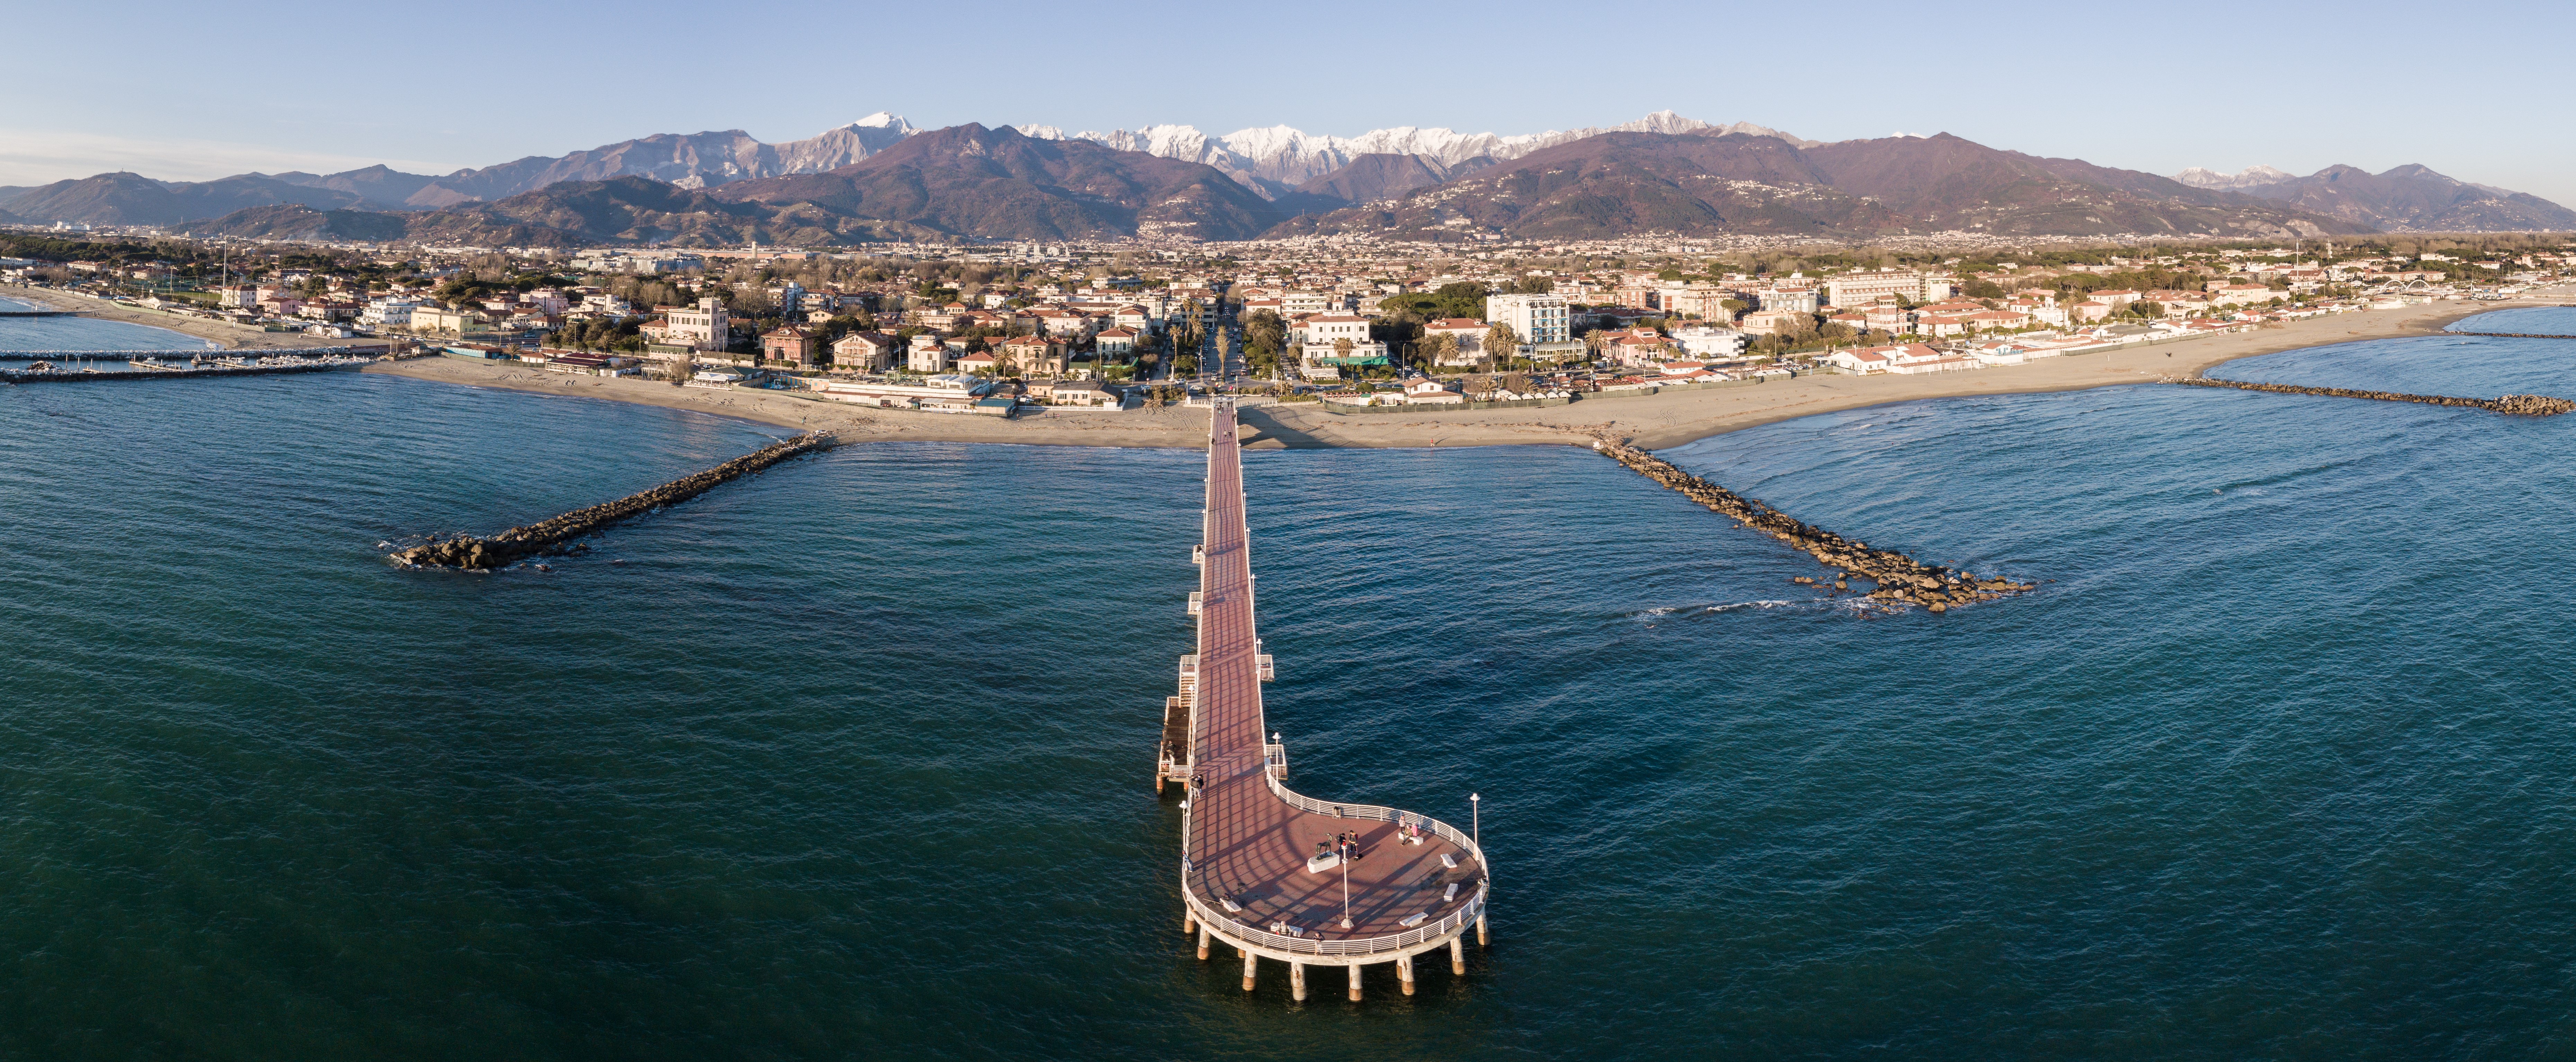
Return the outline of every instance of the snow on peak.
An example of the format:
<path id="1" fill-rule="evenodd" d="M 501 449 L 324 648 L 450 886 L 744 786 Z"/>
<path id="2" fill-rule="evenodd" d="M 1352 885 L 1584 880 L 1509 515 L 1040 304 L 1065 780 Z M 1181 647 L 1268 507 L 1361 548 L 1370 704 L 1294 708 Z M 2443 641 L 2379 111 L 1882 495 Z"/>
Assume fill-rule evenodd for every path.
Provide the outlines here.
<path id="1" fill-rule="evenodd" d="M 907 134 L 917 131 L 904 118 L 886 111 L 878 111 L 850 123 L 850 127 L 879 128 L 897 130 Z"/>
<path id="2" fill-rule="evenodd" d="M 2295 179 L 2296 175 L 2267 165 L 2257 165 L 2232 173 L 2223 173 L 2200 167 L 2188 168 L 2174 175 L 2173 179 L 2182 184 L 2205 189 L 2226 189 L 2255 187 Z"/>

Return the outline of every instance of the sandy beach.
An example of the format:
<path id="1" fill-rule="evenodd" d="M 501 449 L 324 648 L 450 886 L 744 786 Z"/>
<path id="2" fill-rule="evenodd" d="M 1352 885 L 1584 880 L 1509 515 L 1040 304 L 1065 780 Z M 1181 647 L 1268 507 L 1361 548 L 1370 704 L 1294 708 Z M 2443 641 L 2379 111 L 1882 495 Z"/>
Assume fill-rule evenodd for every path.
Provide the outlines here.
<path id="1" fill-rule="evenodd" d="M 225 348 L 296 348 L 337 345 L 349 342 L 286 332 L 274 332 L 222 322 L 124 306 L 105 300 L 77 296 L 54 290 L 0 285 L 0 297 L 39 304 L 50 308 L 79 311 L 87 317 L 159 328 L 222 344 Z"/>
<path id="2" fill-rule="evenodd" d="M 1607 431 L 1651 450 L 1799 416 L 1926 398 L 2055 391 L 2152 382 L 2162 377 L 2196 375 L 2230 360 L 2300 348 L 2376 338 L 2433 334 L 2462 317 L 2514 307 L 2563 304 L 2564 292 L 2505 302 L 2444 302 L 2307 319 L 2260 330 L 1934 376 L 1812 376 L 1753 385 L 1581 400 L 1567 405 L 1526 409 L 1333 413 L 1316 404 L 1264 404 L 1241 412 L 1251 448 L 1418 447 L 1588 443 L 1596 431 Z M 1009 418 L 869 409 L 767 391 L 684 388 L 667 383 L 566 375 L 519 366 L 430 357 L 374 365 L 365 370 L 441 382 L 640 403 L 748 419 L 798 429 L 831 429 L 850 441 L 904 440 L 1126 447 L 1194 447 L 1202 441 L 1206 413 L 1185 407 L 1124 411 L 1052 410 Z"/>

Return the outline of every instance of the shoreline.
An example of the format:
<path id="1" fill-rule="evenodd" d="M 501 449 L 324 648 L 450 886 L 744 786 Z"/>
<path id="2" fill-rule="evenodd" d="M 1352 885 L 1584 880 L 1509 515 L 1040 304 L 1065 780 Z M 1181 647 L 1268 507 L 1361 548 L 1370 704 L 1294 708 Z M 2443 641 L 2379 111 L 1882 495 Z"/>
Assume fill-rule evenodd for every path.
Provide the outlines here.
<path id="1" fill-rule="evenodd" d="M 189 318 L 123 306 L 108 301 L 64 294 L 54 290 L 9 286 L 0 288 L 0 297 L 29 302 L 52 309 L 79 311 L 83 317 L 159 329 L 191 338 L 219 343 L 225 351 L 259 348 L 289 349 L 346 343 L 297 333 L 280 333 L 198 318 Z"/>
<path id="2" fill-rule="evenodd" d="M 1701 391 L 1583 400 L 1556 407 L 1418 413 L 1331 413 L 1314 404 L 1243 406 L 1247 449 L 1420 448 L 1505 445 L 1591 445 L 1598 431 L 1622 436 L 1650 451 L 1788 419 L 1921 399 L 2067 391 L 2199 376 L 2221 365 L 2248 357 L 2371 339 L 2434 335 L 2458 320 L 2500 310 L 2565 303 L 2528 297 L 2496 303 L 2443 302 L 2314 318 L 2272 328 L 1934 376 L 1817 376 Z M 1181 406 L 1128 411 L 1058 409 L 1011 418 L 874 409 L 757 390 L 709 390 L 624 378 L 573 376 L 517 365 L 494 365 L 435 356 L 369 365 L 363 371 L 445 383 L 620 401 L 712 414 L 807 431 L 834 430 L 847 442 L 916 441 L 1186 449 L 1202 442 L 1207 411 Z"/>

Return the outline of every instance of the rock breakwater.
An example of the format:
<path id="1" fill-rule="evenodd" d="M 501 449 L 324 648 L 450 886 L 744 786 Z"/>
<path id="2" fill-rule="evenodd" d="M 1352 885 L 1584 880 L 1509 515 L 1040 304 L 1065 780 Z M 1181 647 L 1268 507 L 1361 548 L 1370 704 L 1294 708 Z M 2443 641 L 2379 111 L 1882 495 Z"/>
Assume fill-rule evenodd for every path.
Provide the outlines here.
<path id="1" fill-rule="evenodd" d="M 1813 556 L 1819 562 L 1837 571 L 1832 589 L 1847 591 L 1852 580 L 1866 580 L 1876 585 L 1866 596 L 1893 604 L 1921 605 L 1938 614 L 1950 607 L 2031 592 L 2037 585 L 1926 564 L 1896 550 L 1871 550 L 1867 545 L 1801 522 L 1777 510 L 1688 473 L 1646 451 L 1603 436 L 1595 448 L 1634 471 L 1711 509 Z M 1821 587 L 1824 581 L 1802 576 L 1791 581 Z"/>
<path id="2" fill-rule="evenodd" d="M 707 470 L 617 500 L 578 510 L 535 524 L 515 527 L 485 539 L 464 534 L 396 552 L 393 559 L 407 566 L 455 567 L 471 570 L 493 570 L 527 557 L 559 549 L 563 544 L 617 521 L 680 502 L 741 476 L 756 473 L 786 459 L 831 448 L 838 441 L 832 432 L 814 432 L 778 442 Z"/>
<path id="3" fill-rule="evenodd" d="M 2505 414 L 2532 416 L 2552 416 L 2576 411 L 2576 401 L 2541 395 L 2506 395 L 2493 399 L 2421 395 L 2393 392 L 2232 381 L 2190 376 L 2169 381 L 2184 385 L 2280 393 L 2395 401 L 2482 409 Z"/>

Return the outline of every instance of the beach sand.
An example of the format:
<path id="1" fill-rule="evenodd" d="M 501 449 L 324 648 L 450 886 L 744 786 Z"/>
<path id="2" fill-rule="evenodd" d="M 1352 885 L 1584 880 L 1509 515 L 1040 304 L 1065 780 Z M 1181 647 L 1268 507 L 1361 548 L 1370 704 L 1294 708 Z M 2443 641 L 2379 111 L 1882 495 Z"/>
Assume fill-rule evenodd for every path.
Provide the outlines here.
<path id="1" fill-rule="evenodd" d="M 79 296 L 53 290 L 0 285 L 0 297 L 40 304 L 49 308 L 80 311 L 86 317 L 154 327 L 220 343 L 227 348 L 295 348 L 341 345 L 350 341 L 294 333 L 277 333 L 240 325 L 118 305 L 110 301 Z"/>
<path id="2" fill-rule="evenodd" d="M 2227 361 L 2268 353 L 2365 339 L 2432 334 L 2462 317 L 2513 307 L 2564 304 L 2566 292 L 2503 302 L 2443 302 L 2314 318 L 2249 332 L 2040 360 L 2024 365 L 1923 376 L 1812 376 L 1753 385 L 1587 399 L 1560 406 L 1521 409 L 1332 413 L 1316 403 L 1256 405 L 1241 410 L 1249 448 L 1424 447 L 1588 443 L 1601 430 L 1651 450 L 1794 417 L 1924 398 L 2042 392 L 2153 382 L 2161 377 L 2195 375 Z M 1179 407 L 1123 411 L 1053 410 L 1010 418 L 870 409 L 767 391 L 698 389 L 633 379 L 574 376 L 514 365 L 425 357 L 370 366 L 366 371 L 451 383 L 642 403 L 754 420 L 802 430 L 833 429 L 848 442 L 903 440 L 1086 446 L 1196 448 L 1204 443 L 1206 411 Z"/>

